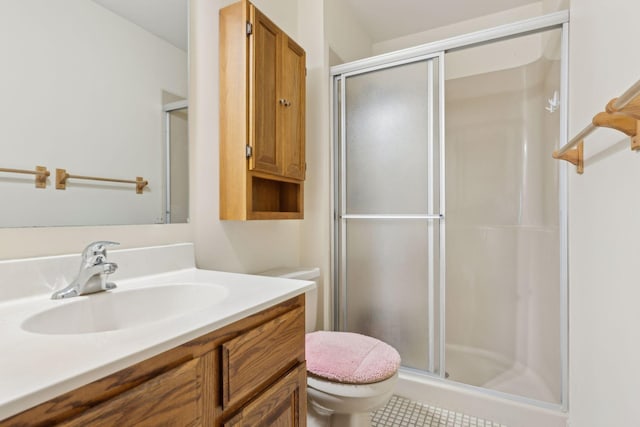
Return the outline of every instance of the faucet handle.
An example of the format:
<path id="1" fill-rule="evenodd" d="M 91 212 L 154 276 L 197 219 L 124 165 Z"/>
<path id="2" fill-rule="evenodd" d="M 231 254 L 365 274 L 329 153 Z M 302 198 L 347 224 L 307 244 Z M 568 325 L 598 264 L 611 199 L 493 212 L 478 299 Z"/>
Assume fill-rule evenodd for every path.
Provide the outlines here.
<path id="1" fill-rule="evenodd" d="M 96 241 L 91 243 L 83 250 L 82 255 L 83 260 L 87 261 L 95 258 L 97 262 L 102 262 L 106 259 L 107 253 L 106 251 L 108 247 L 119 245 L 119 242 L 105 241 Z"/>

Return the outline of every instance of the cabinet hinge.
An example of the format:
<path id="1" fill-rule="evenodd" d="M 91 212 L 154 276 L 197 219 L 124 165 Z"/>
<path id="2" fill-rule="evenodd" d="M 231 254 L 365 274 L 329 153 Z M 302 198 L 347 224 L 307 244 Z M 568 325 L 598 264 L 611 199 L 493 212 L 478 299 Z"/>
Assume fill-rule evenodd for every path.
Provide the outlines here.
<path id="1" fill-rule="evenodd" d="M 251 146 L 247 145 L 246 148 L 246 157 L 249 158 L 253 155 L 252 154 L 253 150 Z"/>
<path id="2" fill-rule="evenodd" d="M 253 28 L 253 24 L 250 22 L 246 22 L 246 35 L 248 36 L 252 34 Z"/>

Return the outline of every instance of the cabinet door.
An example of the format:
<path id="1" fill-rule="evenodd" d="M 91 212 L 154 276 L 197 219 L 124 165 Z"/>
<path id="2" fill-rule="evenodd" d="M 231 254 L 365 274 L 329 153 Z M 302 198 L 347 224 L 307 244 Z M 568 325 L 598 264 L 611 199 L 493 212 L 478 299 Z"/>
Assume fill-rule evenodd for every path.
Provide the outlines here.
<path id="1" fill-rule="evenodd" d="M 93 426 L 91 427 L 126 426 L 149 427 L 161 425 L 190 426 L 209 425 L 213 424 L 214 406 L 211 390 L 215 381 L 213 374 L 214 353 L 210 353 L 202 357 L 189 361 L 138 386 L 87 410 L 77 417 L 58 424 L 67 427 Z"/>
<path id="2" fill-rule="evenodd" d="M 276 25 L 251 4 L 250 9 L 253 32 L 250 38 L 250 64 L 249 77 L 250 81 L 249 110 L 249 144 L 252 148 L 253 152 L 249 162 L 249 169 L 262 172 L 279 175 L 283 174 L 282 159 L 282 153 L 278 144 L 277 115 L 280 104 L 277 97 L 279 73 L 279 64 L 281 60 L 281 46 L 283 34 Z"/>
<path id="3" fill-rule="evenodd" d="M 282 48 L 283 54 L 281 82 L 281 97 L 284 101 L 280 107 L 279 124 L 284 162 L 284 176 L 304 181 L 305 175 L 305 88 L 306 58 L 304 50 L 288 37 L 283 37 Z"/>
<path id="4" fill-rule="evenodd" d="M 306 367 L 304 363 L 292 370 L 255 399 L 242 408 L 240 413 L 224 424 L 224 427 L 302 427 L 306 427 Z"/>
<path id="5" fill-rule="evenodd" d="M 235 338 L 221 345 L 222 362 L 223 404 L 225 408 L 247 400 L 253 395 L 294 366 L 304 360 L 305 332 L 304 325 L 305 317 L 303 307 L 298 307 Z"/>

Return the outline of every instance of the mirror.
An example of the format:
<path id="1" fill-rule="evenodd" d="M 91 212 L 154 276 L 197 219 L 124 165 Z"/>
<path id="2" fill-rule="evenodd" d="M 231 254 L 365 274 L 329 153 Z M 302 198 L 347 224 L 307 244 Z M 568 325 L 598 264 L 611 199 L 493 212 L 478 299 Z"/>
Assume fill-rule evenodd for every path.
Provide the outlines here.
<path id="1" fill-rule="evenodd" d="M 3 65 L 0 69 L 0 121 L 2 130 L 0 134 L 0 227 L 112 225 L 188 222 L 188 96 L 187 0 L 18 0 L 0 2 L 0 50 Z M 49 175 L 23 173 L 36 170 L 36 166 L 45 166 Z M 46 179 L 46 188 L 38 188 L 36 184 Z"/>

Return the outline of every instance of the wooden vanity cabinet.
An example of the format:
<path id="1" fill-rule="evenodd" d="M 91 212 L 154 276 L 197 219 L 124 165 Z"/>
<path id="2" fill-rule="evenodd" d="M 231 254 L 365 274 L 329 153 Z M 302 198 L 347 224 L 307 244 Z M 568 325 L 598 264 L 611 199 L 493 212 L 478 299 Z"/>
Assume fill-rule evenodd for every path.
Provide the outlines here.
<path id="1" fill-rule="evenodd" d="M 0 422 L 1 427 L 62 425 L 67 426 L 209 426 L 220 427 L 225 426 L 306 426 L 306 369 L 304 361 L 304 295 L 301 295 L 99 380 L 62 395 Z"/>
<path id="2" fill-rule="evenodd" d="M 220 10 L 220 218 L 231 220 L 268 219 L 299 219 L 303 217 L 303 186 L 306 168 L 305 157 L 305 90 L 306 60 L 305 51 L 252 4 L 244 0 Z"/>

